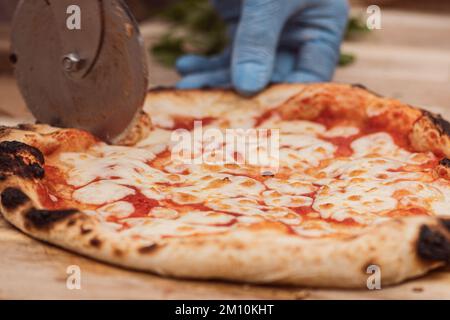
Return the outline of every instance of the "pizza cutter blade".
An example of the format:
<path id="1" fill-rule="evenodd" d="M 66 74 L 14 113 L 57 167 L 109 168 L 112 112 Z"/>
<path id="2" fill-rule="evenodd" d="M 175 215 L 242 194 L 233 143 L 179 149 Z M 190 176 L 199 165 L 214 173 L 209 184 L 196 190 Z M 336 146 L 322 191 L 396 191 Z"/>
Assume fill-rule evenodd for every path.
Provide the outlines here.
<path id="1" fill-rule="evenodd" d="M 15 66 L 15 73 L 19 87 L 28 107 L 39 122 L 61 127 L 73 127 L 86 130 L 111 143 L 128 128 L 143 105 L 148 85 L 148 77 L 145 50 L 137 24 L 123 0 L 22 0 L 19 4 L 13 21 L 12 34 L 11 60 Z"/>

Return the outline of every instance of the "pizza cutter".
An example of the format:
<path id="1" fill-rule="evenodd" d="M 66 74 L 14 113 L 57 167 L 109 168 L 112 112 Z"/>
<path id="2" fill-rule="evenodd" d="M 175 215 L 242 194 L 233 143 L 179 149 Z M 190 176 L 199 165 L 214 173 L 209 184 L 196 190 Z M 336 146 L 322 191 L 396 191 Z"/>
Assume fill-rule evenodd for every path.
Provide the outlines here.
<path id="1" fill-rule="evenodd" d="M 86 130 L 109 142 L 120 136 L 130 125 L 143 105 L 148 84 L 148 79 L 145 49 L 135 20 L 123 0 L 22 0 L 18 5 L 13 22 L 12 33 L 11 61 L 15 66 L 15 73 L 19 87 L 28 107 L 38 121 L 59 127 L 73 127 Z"/>

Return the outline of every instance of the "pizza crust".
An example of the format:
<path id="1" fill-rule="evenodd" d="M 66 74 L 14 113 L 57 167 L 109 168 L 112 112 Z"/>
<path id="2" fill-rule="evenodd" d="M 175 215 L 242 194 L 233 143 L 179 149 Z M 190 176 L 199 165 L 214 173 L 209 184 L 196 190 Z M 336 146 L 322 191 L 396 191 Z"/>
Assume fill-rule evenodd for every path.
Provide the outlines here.
<path id="1" fill-rule="evenodd" d="M 450 159 L 446 158 L 445 158 L 440 161 L 438 166 L 436 167 L 435 171 L 437 175 L 437 176 L 450 181 Z"/>
<path id="2" fill-rule="evenodd" d="M 148 137 L 153 127 L 150 116 L 146 112 L 142 111 L 137 113 L 135 117 L 132 121 L 127 129 L 120 135 L 114 139 L 113 143 L 119 145 L 129 146 L 134 145 L 140 141 Z"/>
<path id="3" fill-rule="evenodd" d="M 96 259 L 129 268 L 177 277 L 201 279 L 218 279 L 247 282 L 346 288 L 365 287 L 369 276 L 367 266 L 378 265 L 382 273 L 381 280 L 384 285 L 394 284 L 421 275 L 450 261 L 450 218 L 440 218 L 428 216 L 397 218 L 369 227 L 361 234 L 337 238 L 304 238 L 291 235 L 284 230 L 282 225 L 277 226 L 272 224 L 208 235 L 165 238 L 153 242 L 121 238 L 116 232 L 109 232 L 87 213 L 76 210 L 49 210 L 40 203 L 36 187 L 37 183 L 44 175 L 44 154 L 60 150 L 83 150 L 97 141 L 89 135 L 74 129 L 58 129 L 40 125 L 2 128 L 0 132 L 0 208 L 3 215 L 10 223 L 31 236 Z M 438 150 L 449 156 L 450 152 L 448 142 L 449 136 L 442 121 L 433 121 L 428 113 L 407 106 L 403 107 L 420 116 L 411 124 L 410 140 L 421 151 Z M 304 85 L 286 85 L 272 87 L 254 99 L 273 102 L 272 107 L 278 107 L 277 96 L 301 94 L 305 89 Z M 183 102 L 179 95 L 191 95 L 190 99 L 200 99 L 206 94 L 200 91 L 185 92 L 169 91 L 160 91 L 158 99 L 171 99 Z M 363 89 L 342 85 L 323 85 L 328 95 L 335 89 L 340 95 Z M 214 97 L 208 97 L 219 105 L 222 97 L 229 101 L 237 98 L 232 92 L 214 90 Z M 379 97 L 367 93 L 367 106 Z M 434 136 L 431 132 L 438 132 L 438 148 Z M 337 110 L 340 104 L 334 104 L 333 108 Z M 157 98 L 150 96 L 147 102 Z M 314 89 L 320 91 L 320 84 Z"/>
<path id="4" fill-rule="evenodd" d="M 201 279 L 217 279 L 258 283 L 269 283 L 323 287 L 337 287 L 344 288 L 365 287 L 370 273 L 367 267 L 375 265 L 381 268 L 383 285 L 391 285 L 423 274 L 430 270 L 442 265 L 450 258 L 450 219 L 445 220 L 428 217 L 396 219 L 370 229 L 362 235 L 343 239 L 303 239 L 274 230 L 263 228 L 256 233 L 251 230 L 217 235 L 210 235 L 182 238 L 173 238 L 151 243 L 124 241 L 113 234 L 103 232 L 91 217 L 75 210 L 52 211 L 36 209 L 32 191 L 27 193 L 19 189 L 25 187 L 23 183 L 19 182 L 22 187 L 12 185 L 1 190 L 2 212 L 7 220 L 24 232 L 34 237 L 93 258 L 133 269 L 152 272 L 167 276 Z"/>
<path id="5" fill-rule="evenodd" d="M 413 146 L 415 148 L 419 151 L 430 151 L 436 154 L 440 154 L 444 155 L 448 158 L 450 158 L 450 123 L 444 119 L 439 115 L 426 111 L 422 111 L 422 115 L 414 125 L 410 138 Z"/>

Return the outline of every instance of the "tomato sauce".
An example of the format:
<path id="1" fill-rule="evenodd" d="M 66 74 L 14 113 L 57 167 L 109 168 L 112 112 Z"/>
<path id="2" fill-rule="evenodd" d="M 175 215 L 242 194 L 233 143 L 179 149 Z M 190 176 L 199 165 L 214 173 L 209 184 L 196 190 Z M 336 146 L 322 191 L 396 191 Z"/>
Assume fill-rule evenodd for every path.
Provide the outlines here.
<path id="1" fill-rule="evenodd" d="M 66 183 L 65 176 L 61 170 L 57 167 L 48 165 L 44 165 L 45 176 L 42 182 L 37 185 L 37 192 L 39 199 L 40 203 L 46 208 L 53 209 L 65 209 L 69 207 L 67 202 L 62 198 L 58 194 L 58 190 L 70 190 L 66 193 L 70 194 L 74 188 Z"/>
<path id="2" fill-rule="evenodd" d="M 142 194 L 137 188 L 129 187 L 135 190 L 135 194 L 127 196 L 121 200 L 132 204 L 134 207 L 134 212 L 129 216 L 134 218 L 139 217 L 144 217 L 148 216 L 148 213 L 155 207 L 159 206 L 159 202 L 157 200 L 151 199 Z"/>
<path id="3" fill-rule="evenodd" d="M 427 209 L 420 207 L 410 207 L 412 208 L 396 209 L 391 211 L 384 215 L 391 217 L 398 217 L 417 216 L 426 216 L 431 214 Z"/>
<path id="4" fill-rule="evenodd" d="M 255 122 L 254 126 L 255 128 L 260 126 L 261 125 L 266 121 L 270 119 L 276 112 L 276 107 L 275 109 L 271 109 L 267 111 L 266 111 L 261 115 L 260 116 L 255 118 Z"/>
<path id="5" fill-rule="evenodd" d="M 190 131 L 194 130 L 195 122 L 201 122 L 203 126 L 205 126 L 211 124 L 214 120 L 215 122 L 216 118 L 212 117 L 194 118 L 190 117 L 174 116 L 173 118 L 174 124 L 171 129 L 175 130 L 180 129 L 184 129 Z"/>
<path id="6" fill-rule="evenodd" d="M 303 216 L 309 213 L 316 212 L 311 206 L 303 206 L 299 207 L 293 207 L 289 209 L 293 210 L 296 213 L 302 216 Z"/>
<path id="7" fill-rule="evenodd" d="M 351 147 L 351 143 L 356 140 L 359 136 L 360 135 L 354 135 L 356 136 L 346 137 L 331 137 L 329 138 L 325 137 L 321 137 L 321 140 L 322 139 L 329 142 L 333 144 L 338 148 L 335 152 L 335 156 L 338 157 L 348 157 L 352 156 L 353 152 L 353 150 Z"/>
<path id="8" fill-rule="evenodd" d="M 37 192 L 39 200 L 39 201 L 43 207 L 53 210 L 59 209 L 63 209 L 64 205 L 63 201 L 55 196 L 53 200 L 48 191 L 47 187 L 42 184 L 38 184 L 37 187 Z"/>

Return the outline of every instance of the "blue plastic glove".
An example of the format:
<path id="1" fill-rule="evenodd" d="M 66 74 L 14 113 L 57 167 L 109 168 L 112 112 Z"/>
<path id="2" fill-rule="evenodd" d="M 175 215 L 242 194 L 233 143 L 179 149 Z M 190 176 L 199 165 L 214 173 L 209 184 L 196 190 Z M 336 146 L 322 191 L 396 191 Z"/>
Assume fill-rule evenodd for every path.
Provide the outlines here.
<path id="1" fill-rule="evenodd" d="M 213 57 L 204 57 L 196 55 L 183 56 L 176 62 L 177 70 L 184 78 L 176 85 L 182 89 L 208 87 L 222 87 L 231 85 L 241 94 L 250 95 L 262 90 L 271 82 L 322 82 L 331 80 L 339 58 L 340 46 L 348 19 L 349 6 L 346 0 L 212 0 L 215 7 L 228 24 L 232 45 L 220 55 Z"/>

